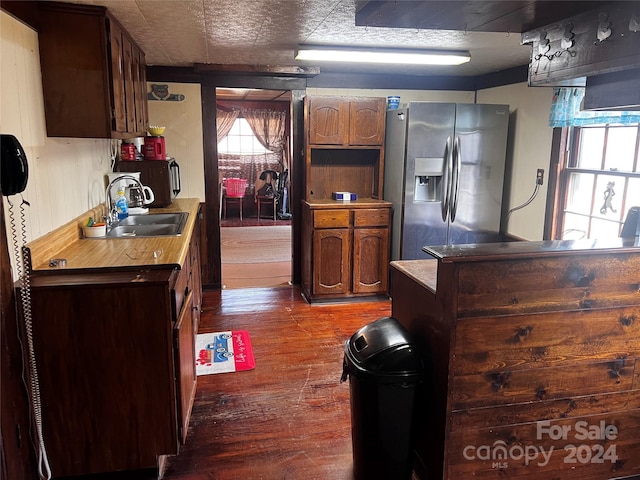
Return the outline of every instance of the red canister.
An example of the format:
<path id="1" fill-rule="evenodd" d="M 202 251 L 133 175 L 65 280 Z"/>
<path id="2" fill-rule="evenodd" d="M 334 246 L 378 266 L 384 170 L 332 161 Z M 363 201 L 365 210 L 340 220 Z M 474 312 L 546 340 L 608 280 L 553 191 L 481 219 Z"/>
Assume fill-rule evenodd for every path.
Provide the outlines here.
<path id="1" fill-rule="evenodd" d="M 135 145 L 132 143 L 122 143 L 121 148 L 121 160 L 125 160 L 129 161 L 136 160 L 136 152 Z"/>
<path id="2" fill-rule="evenodd" d="M 165 138 L 160 136 L 146 136 L 144 144 L 144 156 L 145 160 L 166 160 L 166 151 Z"/>

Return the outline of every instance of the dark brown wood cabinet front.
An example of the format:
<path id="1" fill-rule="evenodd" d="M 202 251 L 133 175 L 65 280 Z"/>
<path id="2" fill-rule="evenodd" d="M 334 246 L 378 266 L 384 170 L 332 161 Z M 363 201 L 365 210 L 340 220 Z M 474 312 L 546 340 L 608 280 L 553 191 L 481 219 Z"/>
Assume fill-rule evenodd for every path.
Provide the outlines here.
<path id="1" fill-rule="evenodd" d="M 181 312 L 175 325 L 174 330 L 175 353 L 176 359 L 176 373 L 178 396 L 178 423 L 179 429 L 178 434 L 182 445 L 186 442 L 189 421 L 196 389 L 195 346 L 195 337 L 193 313 L 193 292 L 190 292 L 186 298 Z"/>
<path id="2" fill-rule="evenodd" d="M 373 202 L 369 204 L 341 204 L 328 201 L 320 204 L 310 204 L 303 201 L 302 264 L 302 290 L 309 301 L 325 299 L 378 295 L 387 294 L 388 279 L 390 212 L 390 202 Z"/>
<path id="3" fill-rule="evenodd" d="M 350 291 L 351 253 L 351 244 L 350 231 L 347 227 L 338 229 L 321 229 L 313 231 L 313 263 L 314 267 L 313 280 L 313 291 L 314 295 L 335 294 L 344 294 Z"/>
<path id="4" fill-rule="evenodd" d="M 385 127 L 386 101 L 382 98 L 373 98 L 350 102 L 349 129 L 349 144 L 354 146 L 357 145 L 383 145 L 385 136 Z"/>
<path id="5" fill-rule="evenodd" d="M 105 7 L 50 2 L 38 2 L 39 13 L 41 20 L 38 32 L 47 133 L 51 137 L 104 138 L 127 138 L 145 135 L 148 122 L 148 115 L 146 95 L 146 64 L 143 52 Z"/>
<path id="6" fill-rule="evenodd" d="M 172 270 L 158 270 L 118 273 L 108 273 L 43 275 L 32 280 L 33 339 L 40 384 L 44 441 L 54 477 L 58 477 L 156 467 L 159 455 L 176 454 L 178 450 L 176 411 L 176 382 L 174 365 L 170 283 Z"/>
<path id="7" fill-rule="evenodd" d="M 349 103 L 339 98 L 329 97 L 315 97 L 310 100 L 308 116 L 309 125 L 308 134 L 308 142 L 312 144 L 331 145 L 345 145 L 349 143 Z"/>
<path id="8" fill-rule="evenodd" d="M 309 96 L 308 115 L 308 144 L 318 145 L 362 146 L 383 145 L 384 141 L 386 105 L 385 99 L 365 97 L 360 98 Z"/>
<path id="9" fill-rule="evenodd" d="M 387 286 L 389 255 L 389 228 L 355 228 L 353 231 L 353 284 L 352 289 L 354 293 L 379 293 L 387 291 Z"/>

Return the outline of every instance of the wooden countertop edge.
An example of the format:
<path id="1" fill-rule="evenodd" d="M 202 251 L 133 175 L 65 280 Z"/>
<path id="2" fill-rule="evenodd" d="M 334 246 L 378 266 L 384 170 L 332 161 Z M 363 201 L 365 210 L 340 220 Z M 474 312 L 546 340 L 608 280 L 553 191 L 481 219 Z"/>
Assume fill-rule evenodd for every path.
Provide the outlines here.
<path id="1" fill-rule="evenodd" d="M 53 231 L 27 244 L 31 254 L 32 273 L 55 273 L 64 270 L 81 270 L 137 268 L 144 267 L 159 268 L 165 266 L 180 267 L 187 258 L 191 236 L 195 225 L 200 199 L 175 199 L 170 206 L 165 208 L 151 209 L 149 213 L 187 212 L 189 215 L 182 236 L 121 239 L 82 239 L 81 226 L 92 211 L 100 211 L 102 204 Z M 66 260 L 66 266 L 61 268 L 50 268 L 49 263 L 50 258 L 61 258 Z"/>
<path id="2" fill-rule="evenodd" d="M 477 244 L 438 246 L 427 246 L 423 248 L 424 252 L 443 262 L 457 262 L 461 263 L 470 262 L 511 260 L 536 257 L 540 258 L 580 254 L 607 254 L 640 253 L 640 239 L 614 239 L 525 241 Z"/>
<path id="3" fill-rule="evenodd" d="M 412 279 L 422 286 L 428 289 L 435 294 L 437 287 L 438 259 L 424 259 L 422 260 L 403 260 L 390 262 L 390 266 L 405 275 Z"/>
<path id="4" fill-rule="evenodd" d="M 303 200 L 302 202 L 311 208 L 318 209 L 325 209 L 348 208 L 354 209 L 363 208 L 391 208 L 393 204 L 389 201 L 370 198 L 359 198 L 358 200 L 352 201 L 341 201 L 329 199 L 313 200 Z"/>

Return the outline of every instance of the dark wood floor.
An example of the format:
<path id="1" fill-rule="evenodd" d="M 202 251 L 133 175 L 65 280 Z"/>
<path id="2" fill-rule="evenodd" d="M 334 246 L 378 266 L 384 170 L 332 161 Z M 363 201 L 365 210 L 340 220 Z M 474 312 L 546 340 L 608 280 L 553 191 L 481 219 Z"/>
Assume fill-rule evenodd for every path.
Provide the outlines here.
<path id="1" fill-rule="evenodd" d="M 197 391 L 186 444 L 178 456 L 170 458 L 165 476 L 167 480 L 287 479 L 296 480 L 347 480 L 352 478 L 351 426 L 348 383 L 340 383 L 344 343 L 358 328 L 390 313 L 390 301 L 363 302 L 350 304 L 310 305 L 303 300 L 297 286 L 272 289 L 244 289 L 205 292 L 200 333 L 232 329 L 250 332 L 257 367 L 250 371 L 198 377 Z"/>

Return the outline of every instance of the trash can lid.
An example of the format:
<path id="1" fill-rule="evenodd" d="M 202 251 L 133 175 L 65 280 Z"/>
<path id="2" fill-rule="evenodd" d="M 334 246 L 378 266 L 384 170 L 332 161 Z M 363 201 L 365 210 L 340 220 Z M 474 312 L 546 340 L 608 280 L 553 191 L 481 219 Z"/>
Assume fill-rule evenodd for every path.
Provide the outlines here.
<path id="1" fill-rule="evenodd" d="M 359 372 L 367 371 L 371 373 L 396 373 L 400 374 L 420 372 L 423 368 L 422 358 L 417 348 L 412 342 L 409 334 L 399 322 L 393 317 L 384 317 L 356 331 L 345 345 L 345 356 L 348 362 L 354 365 Z"/>

